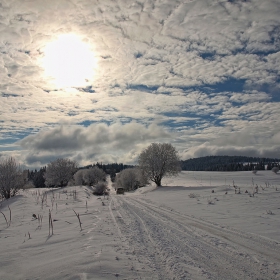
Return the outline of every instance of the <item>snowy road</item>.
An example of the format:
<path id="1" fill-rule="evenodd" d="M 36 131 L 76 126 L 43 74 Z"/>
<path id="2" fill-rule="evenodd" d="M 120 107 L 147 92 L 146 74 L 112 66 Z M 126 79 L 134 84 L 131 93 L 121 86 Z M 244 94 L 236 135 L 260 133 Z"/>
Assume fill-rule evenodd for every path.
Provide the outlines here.
<path id="1" fill-rule="evenodd" d="M 263 238 L 259 236 L 223 227 L 189 216 L 180 213 L 162 206 L 158 206 L 143 198 L 144 197 L 112 195 L 112 199 L 109 206 L 110 212 L 122 242 L 132 250 L 138 261 L 146 267 L 146 274 L 138 274 L 138 279 L 235 279 L 280 279 L 280 246 L 277 242 Z"/>

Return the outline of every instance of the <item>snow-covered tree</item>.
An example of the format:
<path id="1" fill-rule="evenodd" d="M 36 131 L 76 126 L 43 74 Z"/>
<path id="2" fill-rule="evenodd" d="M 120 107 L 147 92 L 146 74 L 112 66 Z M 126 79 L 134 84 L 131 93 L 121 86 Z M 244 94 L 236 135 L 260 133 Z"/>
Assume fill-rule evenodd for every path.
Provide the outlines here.
<path id="1" fill-rule="evenodd" d="M 22 188 L 25 182 L 24 180 L 23 173 L 21 169 L 19 163 L 18 165 L 14 158 L 7 158 L 9 159 L 5 159 L 0 162 L 0 196 L 7 199 L 17 194 L 20 188 Z"/>
<path id="2" fill-rule="evenodd" d="M 105 181 L 106 179 L 106 173 L 101 169 L 96 166 L 93 167 L 88 169 L 84 169 L 83 172 L 83 181 L 88 185 L 94 185 L 101 181 Z"/>
<path id="3" fill-rule="evenodd" d="M 128 168 L 123 170 L 118 174 L 117 174 L 115 182 L 115 187 L 122 187 L 126 190 L 124 191 L 129 191 L 134 190 L 140 187 L 142 187 L 148 184 L 148 180 L 144 173 L 143 173 L 141 169 L 137 168 Z"/>
<path id="4" fill-rule="evenodd" d="M 77 169 L 77 164 L 69 159 L 63 158 L 58 158 L 57 160 L 50 162 L 47 166 L 46 171 L 44 175 L 46 181 L 45 182 L 46 186 L 57 186 L 62 187 L 67 185 L 67 184 L 72 178 Z"/>
<path id="5" fill-rule="evenodd" d="M 180 171 L 180 163 L 178 153 L 172 145 L 168 143 L 153 143 L 142 151 L 139 157 L 138 162 L 139 166 L 143 171 L 146 176 L 152 181 L 156 183 L 157 186 L 161 186 L 161 181 L 163 177 L 168 176 L 173 176 L 177 175 Z"/>

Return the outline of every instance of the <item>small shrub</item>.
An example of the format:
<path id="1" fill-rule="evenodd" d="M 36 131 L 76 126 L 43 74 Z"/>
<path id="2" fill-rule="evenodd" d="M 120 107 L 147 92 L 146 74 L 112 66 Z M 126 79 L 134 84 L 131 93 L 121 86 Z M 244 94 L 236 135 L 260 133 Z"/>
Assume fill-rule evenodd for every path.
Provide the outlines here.
<path id="1" fill-rule="evenodd" d="M 26 189 L 35 188 L 35 186 L 33 182 L 34 181 L 29 181 L 26 183 L 25 184 L 23 187 L 23 189 Z"/>
<path id="2" fill-rule="evenodd" d="M 277 166 L 274 167 L 270 170 L 276 174 L 279 172 L 279 167 L 275 167 Z"/>
<path id="3" fill-rule="evenodd" d="M 207 199 L 207 203 L 210 205 L 214 205 L 215 203 L 211 197 L 210 197 L 208 198 Z"/>
<path id="4" fill-rule="evenodd" d="M 74 179 L 70 179 L 67 184 L 67 186 L 75 186 L 75 180 Z"/>
<path id="5" fill-rule="evenodd" d="M 267 214 L 271 215 L 275 215 L 274 214 L 271 210 L 266 210 Z"/>
<path id="6" fill-rule="evenodd" d="M 191 198 L 197 198 L 201 195 L 198 194 L 190 193 L 189 196 Z"/>
<path id="7" fill-rule="evenodd" d="M 96 195 L 103 195 L 107 193 L 108 193 L 107 183 L 105 182 L 98 182 L 94 187 L 93 194 Z"/>

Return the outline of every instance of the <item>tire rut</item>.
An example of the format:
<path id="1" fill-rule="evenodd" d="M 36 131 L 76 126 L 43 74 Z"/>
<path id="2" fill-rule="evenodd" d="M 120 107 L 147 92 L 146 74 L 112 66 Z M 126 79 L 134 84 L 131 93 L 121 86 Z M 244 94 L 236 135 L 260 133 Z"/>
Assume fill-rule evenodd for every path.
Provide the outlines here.
<path id="1" fill-rule="evenodd" d="M 259 256 L 252 256 L 252 252 L 255 254 L 259 253 L 258 250 L 254 250 L 250 247 L 255 246 L 256 240 L 251 241 L 252 237 L 246 234 L 239 234 L 230 231 L 185 215 L 165 209 L 137 199 L 129 197 L 119 197 L 115 200 L 120 204 L 118 210 L 125 219 L 121 222 L 117 220 L 119 228 L 129 241 L 130 245 L 135 247 L 135 254 L 141 255 L 141 260 L 152 268 L 158 279 L 272 279 L 276 279 L 276 273 L 271 268 L 271 259 L 268 261 Z M 241 248 L 249 241 L 249 248 Z M 271 257 L 274 262 L 277 259 L 273 253 Z M 259 259 L 263 259 L 261 265 Z M 235 233 L 239 237 L 235 238 Z"/>
<path id="2" fill-rule="evenodd" d="M 154 212 L 156 212 L 161 215 L 167 215 L 167 217 L 172 216 L 176 221 L 179 224 L 186 227 L 187 229 L 191 227 L 196 229 L 199 229 L 204 232 L 223 239 L 228 242 L 242 246 L 249 250 L 253 253 L 260 254 L 276 262 L 280 262 L 280 246 L 279 242 L 266 239 L 260 236 L 243 232 L 233 229 L 218 226 L 202 220 L 174 211 L 164 208 L 152 205 L 149 203 L 133 199 L 135 202 L 140 204 Z"/>

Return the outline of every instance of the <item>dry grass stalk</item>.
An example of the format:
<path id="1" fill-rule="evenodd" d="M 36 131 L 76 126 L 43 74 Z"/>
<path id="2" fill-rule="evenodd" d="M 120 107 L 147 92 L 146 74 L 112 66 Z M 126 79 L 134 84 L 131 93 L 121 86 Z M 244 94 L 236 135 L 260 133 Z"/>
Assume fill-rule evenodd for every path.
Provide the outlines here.
<path id="1" fill-rule="evenodd" d="M 2 211 L 1 212 L 4 217 L 6 221 L 7 227 L 9 227 L 9 224 L 5 215 Z"/>
<path id="2" fill-rule="evenodd" d="M 10 214 L 10 218 L 9 225 L 11 224 L 11 220 L 12 214 L 10 207 L 8 206 Z"/>
<path id="3" fill-rule="evenodd" d="M 75 190 L 73 190 L 73 199 L 76 200 L 77 198 L 77 191 Z"/>
<path id="4" fill-rule="evenodd" d="M 82 231 L 82 228 L 81 223 L 82 225 L 79 215 L 79 213 L 77 214 L 74 209 L 73 210 L 77 217 L 79 221 L 80 228 Z"/>
<path id="5" fill-rule="evenodd" d="M 42 210 L 43 208 L 44 201 L 47 205 L 47 194 L 45 191 L 41 196 L 41 206 Z"/>
<path id="6" fill-rule="evenodd" d="M 38 214 L 37 218 L 39 223 L 39 227 L 43 226 L 42 225 L 43 215 Z"/>
<path id="7" fill-rule="evenodd" d="M 53 236 L 53 224 L 51 214 L 50 208 L 49 211 L 49 236 L 51 231 L 52 233 Z"/>

